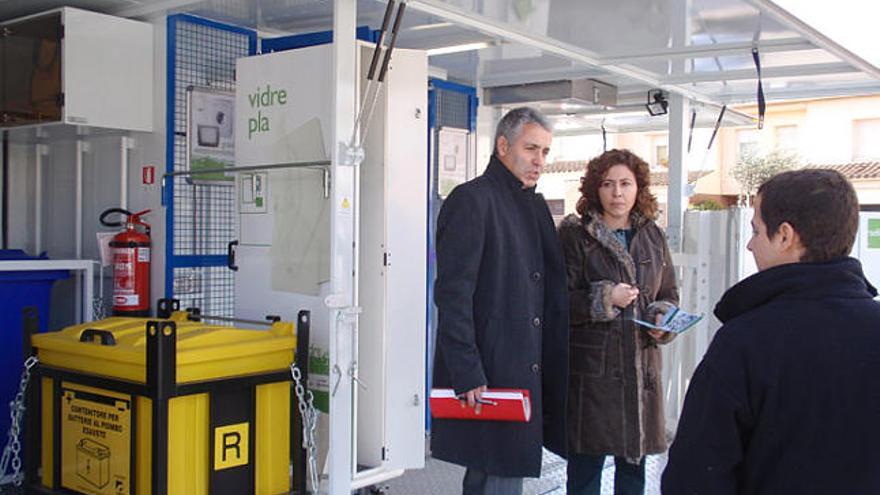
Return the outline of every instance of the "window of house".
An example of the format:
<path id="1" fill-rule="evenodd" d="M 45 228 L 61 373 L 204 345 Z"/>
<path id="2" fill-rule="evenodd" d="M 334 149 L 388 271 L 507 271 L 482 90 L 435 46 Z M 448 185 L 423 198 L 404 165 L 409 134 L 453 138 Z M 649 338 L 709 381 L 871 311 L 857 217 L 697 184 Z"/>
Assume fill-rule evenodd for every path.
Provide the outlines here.
<path id="1" fill-rule="evenodd" d="M 758 130 L 750 129 L 744 129 L 737 132 L 738 150 L 739 157 L 757 153 L 759 150 Z"/>
<path id="2" fill-rule="evenodd" d="M 853 161 L 867 161 L 880 159 L 880 119 L 866 119 L 864 120 L 857 120 L 853 122 L 854 127 L 853 132 L 854 137 L 853 156 Z"/>
<path id="3" fill-rule="evenodd" d="M 781 150 L 792 152 L 796 152 L 798 149 L 797 137 L 798 139 L 798 130 L 796 125 L 785 125 L 775 127 L 775 137 L 776 147 Z"/>
<path id="4" fill-rule="evenodd" d="M 654 165 L 657 167 L 668 168 L 669 156 L 668 149 L 668 145 L 663 144 L 661 145 L 656 145 L 654 149 Z"/>

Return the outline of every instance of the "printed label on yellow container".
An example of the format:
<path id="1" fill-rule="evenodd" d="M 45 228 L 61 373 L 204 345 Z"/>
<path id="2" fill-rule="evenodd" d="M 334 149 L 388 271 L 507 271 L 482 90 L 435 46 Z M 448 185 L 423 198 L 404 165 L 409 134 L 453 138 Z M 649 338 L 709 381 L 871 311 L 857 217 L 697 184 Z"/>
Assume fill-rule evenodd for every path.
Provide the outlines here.
<path id="1" fill-rule="evenodd" d="M 249 429 L 249 423 L 246 422 L 225 426 L 215 428 L 214 439 L 214 470 L 220 470 L 249 464 L 248 463 L 248 457 L 249 441 L 248 437 Z"/>
<path id="2" fill-rule="evenodd" d="M 105 390 L 63 382 L 61 389 L 61 486 L 88 495 L 126 495 L 130 494 L 131 474 L 131 396 Z"/>

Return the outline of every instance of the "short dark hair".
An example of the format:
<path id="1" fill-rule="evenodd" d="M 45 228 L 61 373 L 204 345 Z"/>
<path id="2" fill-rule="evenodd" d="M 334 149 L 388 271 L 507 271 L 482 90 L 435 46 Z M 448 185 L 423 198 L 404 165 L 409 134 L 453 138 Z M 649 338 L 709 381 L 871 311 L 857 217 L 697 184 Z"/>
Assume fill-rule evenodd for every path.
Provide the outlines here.
<path id="1" fill-rule="evenodd" d="M 553 127 L 543 114 L 531 107 L 517 107 L 506 113 L 499 122 L 496 128 L 495 139 L 493 143 L 493 149 L 497 152 L 497 144 L 498 138 L 504 136 L 509 143 L 512 143 L 519 135 L 524 125 L 529 123 L 533 123 L 539 125 L 547 131 L 552 133 Z"/>
<path id="2" fill-rule="evenodd" d="M 804 262 L 820 262 L 848 256 L 855 241 L 859 220 L 859 206 L 857 196 L 851 183 L 837 171 L 825 169 L 806 169 L 779 173 L 763 183 L 757 193 L 761 198 L 759 214 L 766 227 L 768 238 L 772 239 L 783 222 L 788 222 L 798 234 L 806 251 L 800 260 Z"/>
<path id="3" fill-rule="evenodd" d="M 581 195 L 575 208 L 579 215 L 584 216 L 587 211 L 603 212 L 598 190 L 609 169 L 616 165 L 624 165 L 630 169 L 635 177 L 638 191 L 635 204 L 633 209 L 641 215 L 652 220 L 656 217 L 657 207 L 656 197 L 650 192 L 650 167 L 646 162 L 627 149 L 611 149 L 594 158 L 588 163 L 585 175 L 581 180 Z"/>

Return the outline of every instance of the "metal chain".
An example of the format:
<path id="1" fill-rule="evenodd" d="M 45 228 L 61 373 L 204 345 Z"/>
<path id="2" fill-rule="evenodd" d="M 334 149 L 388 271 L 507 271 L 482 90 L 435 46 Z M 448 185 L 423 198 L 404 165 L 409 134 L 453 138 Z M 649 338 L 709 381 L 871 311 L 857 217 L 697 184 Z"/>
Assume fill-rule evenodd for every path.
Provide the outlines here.
<path id="1" fill-rule="evenodd" d="M 103 297 L 94 297 L 92 302 L 93 314 L 93 320 L 101 320 L 107 317 Z"/>
<path id="2" fill-rule="evenodd" d="M 312 391 L 307 389 L 302 382 L 302 373 L 295 363 L 290 364 L 291 374 L 295 384 L 295 391 L 298 401 L 298 407 L 302 420 L 303 436 L 302 447 L 307 450 L 309 472 L 312 485 L 312 489 L 314 493 L 318 493 L 317 448 L 315 438 L 315 434 L 317 426 L 317 411 L 314 405 L 314 396 Z"/>
<path id="3" fill-rule="evenodd" d="M 12 483 L 16 486 L 21 486 L 24 476 L 21 470 L 22 465 L 20 455 L 21 450 L 20 435 L 20 422 L 26 410 L 25 396 L 30 378 L 30 371 L 39 361 L 36 356 L 31 356 L 25 361 L 18 391 L 13 401 L 10 402 L 10 416 L 11 422 L 8 434 L 8 439 L 0 461 L 0 486 Z M 8 476 L 7 473 L 11 463 L 12 471 Z"/>

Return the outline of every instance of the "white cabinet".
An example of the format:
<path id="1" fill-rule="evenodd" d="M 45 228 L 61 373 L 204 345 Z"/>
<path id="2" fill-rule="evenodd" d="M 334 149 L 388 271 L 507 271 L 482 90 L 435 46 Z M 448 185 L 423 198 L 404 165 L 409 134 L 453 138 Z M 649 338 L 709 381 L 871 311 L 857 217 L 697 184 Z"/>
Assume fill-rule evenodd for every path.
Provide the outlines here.
<path id="1" fill-rule="evenodd" d="M 153 131 L 153 27 L 149 24 L 68 7 L 0 23 L 0 76 L 4 90 L 0 96 L 0 127 L 16 127 L 57 123 L 137 131 Z"/>

